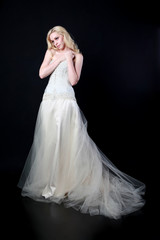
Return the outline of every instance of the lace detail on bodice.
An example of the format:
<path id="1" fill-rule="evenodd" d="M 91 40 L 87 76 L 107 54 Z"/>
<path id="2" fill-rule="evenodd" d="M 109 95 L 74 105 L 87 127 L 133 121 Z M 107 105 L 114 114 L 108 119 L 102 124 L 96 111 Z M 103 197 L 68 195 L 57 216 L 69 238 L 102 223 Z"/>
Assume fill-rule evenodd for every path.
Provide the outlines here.
<path id="1" fill-rule="evenodd" d="M 65 60 L 59 64 L 50 76 L 48 83 L 44 92 L 43 99 L 54 99 L 58 97 L 66 98 L 70 98 L 75 100 L 75 94 L 73 88 L 70 83 L 68 77 L 68 70 L 67 61 Z M 51 63 L 53 61 L 52 59 Z"/>
<path id="2" fill-rule="evenodd" d="M 71 99 L 76 101 L 76 98 L 75 97 L 70 95 L 70 94 L 65 93 L 53 94 L 55 95 L 48 93 L 44 93 L 43 98 L 43 100 L 55 100 L 59 98 L 67 99 Z"/>

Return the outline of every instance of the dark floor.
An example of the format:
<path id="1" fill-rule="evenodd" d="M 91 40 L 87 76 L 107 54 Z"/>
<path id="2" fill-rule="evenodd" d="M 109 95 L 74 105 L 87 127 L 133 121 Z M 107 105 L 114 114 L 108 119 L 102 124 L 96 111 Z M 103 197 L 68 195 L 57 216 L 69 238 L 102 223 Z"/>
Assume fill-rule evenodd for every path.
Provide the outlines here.
<path id="1" fill-rule="evenodd" d="M 85 240 L 124 239 L 128 240 L 135 239 L 137 240 L 142 239 L 156 240 L 160 239 L 158 224 L 155 216 L 158 215 L 158 211 L 155 199 L 157 199 L 156 192 L 149 187 L 148 192 L 146 192 L 146 206 L 140 211 L 125 217 L 120 220 L 111 220 L 102 216 L 92 216 L 84 214 L 70 208 L 64 208 L 63 204 L 61 205 L 36 202 L 28 198 L 21 197 L 20 190 L 16 187 L 19 177 L 19 173 L 9 174 L 3 173 L 1 176 L 1 217 L 1 225 L 4 238 L 2 239 L 15 239 L 17 240 L 21 239 L 48 240 L 54 239 L 59 240 Z M 5 180 L 6 185 L 2 182 Z"/>

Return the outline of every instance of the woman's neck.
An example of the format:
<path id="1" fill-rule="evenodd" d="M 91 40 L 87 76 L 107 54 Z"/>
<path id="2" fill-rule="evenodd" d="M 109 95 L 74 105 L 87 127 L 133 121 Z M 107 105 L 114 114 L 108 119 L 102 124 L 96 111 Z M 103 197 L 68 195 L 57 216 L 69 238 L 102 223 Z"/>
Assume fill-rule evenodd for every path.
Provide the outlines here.
<path id="1" fill-rule="evenodd" d="M 56 54 L 57 52 L 58 54 L 68 52 L 70 49 L 67 47 L 63 48 L 65 49 L 60 50 L 56 50 Z"/>

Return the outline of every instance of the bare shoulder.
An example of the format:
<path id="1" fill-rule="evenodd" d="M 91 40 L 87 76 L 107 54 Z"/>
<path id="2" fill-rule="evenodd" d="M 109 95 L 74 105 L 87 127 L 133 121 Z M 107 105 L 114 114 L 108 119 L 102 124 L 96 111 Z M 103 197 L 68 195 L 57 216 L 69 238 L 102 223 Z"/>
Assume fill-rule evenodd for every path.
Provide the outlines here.
<path id="1" fill-rule="evenodd" d="M 55 50 L 51 49 L 47 49 L 46 52 L 45 56 L 46 54 L 46 56 L 51 58 L 52 59 L 55 53 Z"/>
<path id="2" fill-rule="evenodd" d="M 52 56 L 51 52 L 48 48 L 45 53 L 45 58 L 51 58 Z"/>
<path id="3" fill-rule="evenodd" d="M 79 61 L 82 62 L 83 62 L 83 57 L 82 53 L 75 53 L 75 60 L 79 62 Z"/>
<path id="4" fill-rule="evenodd" d="M 50 51 L 53 59 L 53 55 L 54 56 L 56 51 L 54 49 L 50 49 Z"/>
<path id="5" fill-rule="evenodd" d="M 75 53 L 75 56 L 80 59 L 83 59 L 83 57 L 82 53 Z"/>
<path id="6" fill-rule="evenodd" d="M 43 61 L 41 65 L 43 68 L 43 66 L 47 66 L 50 62 L 52 59 L 53 58 L 52 53 L 50 49 L 47 49 L 45 53 L 45 55 Z"/>

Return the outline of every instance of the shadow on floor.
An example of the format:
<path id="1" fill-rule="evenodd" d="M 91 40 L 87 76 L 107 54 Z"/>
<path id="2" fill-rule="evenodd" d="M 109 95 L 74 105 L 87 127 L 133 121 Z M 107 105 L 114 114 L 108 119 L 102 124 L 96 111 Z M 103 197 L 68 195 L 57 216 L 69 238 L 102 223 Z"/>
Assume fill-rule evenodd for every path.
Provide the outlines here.
<path id="1" fill-rule="evenodd" d="M 2 203 L 1 204 L 2 209 L 4 209 L 2 217 L 4 226 L 3 228 L 5 239 L 15 238 L 17 240 L 21 239 L 48 240 L 101 240 L 112 239 L 135 240 L 145 239 L 158 240 L 158 229 L 156 226 L 153 211 L 153 207 L 149 198 L 149 196 L 145 206 L 139 211 L 126 216 L 118 220 L 109 219 L 103 216 L 91 216 L 87 214 L 83 214 L 71 208 L 65 208 L 63 204 L 37 202 L 27 197 L 22 197 L 20 189 L 16 185 L 18 181 L 18 176 L 10 176 L 12 179 L 8 185 L 2 189 L 2 193 L 7 197 L 1 199 Z"/>

